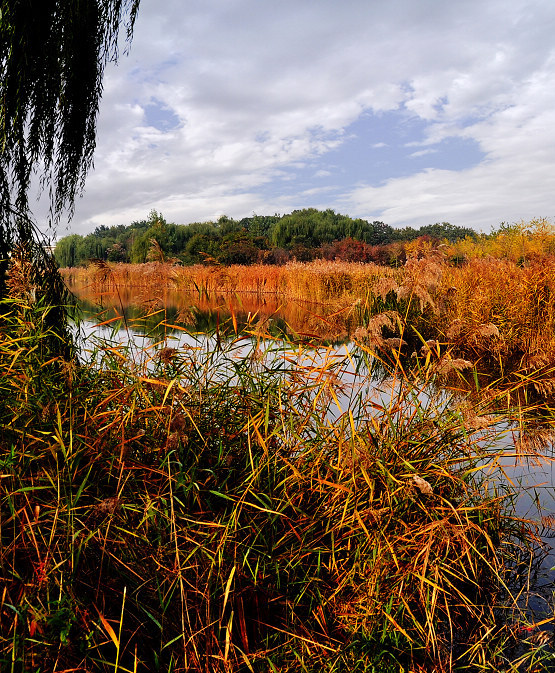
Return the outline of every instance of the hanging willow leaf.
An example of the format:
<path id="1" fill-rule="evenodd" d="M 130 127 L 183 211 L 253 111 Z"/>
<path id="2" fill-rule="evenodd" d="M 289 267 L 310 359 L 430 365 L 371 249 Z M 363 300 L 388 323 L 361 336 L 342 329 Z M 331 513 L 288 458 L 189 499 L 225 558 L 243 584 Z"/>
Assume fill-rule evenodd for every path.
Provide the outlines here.
<path id="1" fill-rule="evenodd" d="M 118 58 L 118 38 L 120 26 L 125 24 L 129 41 L 140 0 L 0 0 L 0 195 L 3 205 L 13 203 L 19 212 L 27 212 L 29 181 L 33 171 L 38 171 L 51 196 L 52 213 L 57 216 L 65 208 L 72 210 L 75 198 L 82 188 L 86 174 L 92 164 L 96 133 L 96 124 L 105 64 Z"/>
<path id="2" fill-rule="evenodd" d="M 129 45 L 140 0 L 0 0 L 0 300 L 6 296 L 5 274 L 11 252 L 18 246 L 25 245 L 36 274 L 44 280 L 46 294 L 59 303 L 61 282 L 53 262 L 40 244 L 42 236 L 33 223 L 29 209 L 29 187 L 32 175 L 39 175 L 41 186 L 50 197 L 50 219 L 56 223 L 65 210 L 71 218 L 76 197 L 82 191 L 87 173 L 92 166 L 96 137 L 96 127 L 104 70 L 108 62 L 117 60 L 120 27 L 125 27 Z"/>

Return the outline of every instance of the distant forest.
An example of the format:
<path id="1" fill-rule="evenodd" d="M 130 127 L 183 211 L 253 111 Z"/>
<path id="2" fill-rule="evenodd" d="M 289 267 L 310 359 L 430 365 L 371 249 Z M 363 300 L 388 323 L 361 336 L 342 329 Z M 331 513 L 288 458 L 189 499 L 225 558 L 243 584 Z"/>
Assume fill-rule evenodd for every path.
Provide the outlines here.
<path id="1" fill-rule="evenodd" d="M 321 211 L 311 208 L 294 211 L 287 215 L 255 216 L 236 220 L 223 216 L 216 222 L 206 222 L 181 225 L 167 222 L 161 214 L 153 210 L 147 219 L 124 225 L 97 227 L 94 232 L 85 236 L 74 234 L 63 237 L 57 242 L 54 255 L 60 267 L 72 267 L 85 264 L 91 259 L 100 259 L 111 262 L 143 263 L 149 261 L 172 261 L 186 265 L 202 263 L 227 265 L 236 264 L 284 264 L 290 260 L 309 261 L 317 258 L 396 265 L 404 259 L 404 243 L 422 237 L 453 242 L 469 237 L 475 239 L 479 236 L 470 228 L 458 227 L 445 222 L 423 226 L 418 229 L 408 227 L 396 229 L 380 221 L 370 222 L 335 213 L 332 209 Z"/>

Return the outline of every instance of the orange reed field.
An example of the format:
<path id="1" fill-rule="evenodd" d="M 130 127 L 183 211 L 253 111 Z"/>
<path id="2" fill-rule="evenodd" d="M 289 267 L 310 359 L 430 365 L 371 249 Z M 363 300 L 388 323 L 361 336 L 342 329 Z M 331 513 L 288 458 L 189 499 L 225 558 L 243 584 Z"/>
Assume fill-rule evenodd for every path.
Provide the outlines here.
<path id="1" fill-rule="evenodd" d="M 548 254 L 533 254 L 525 261 L 477 255 L 458 265 L 451 261 L 454 246 L 413 246 L 403 267 L 392 268 L 370 264 L 321 261 L 289 264 L 285 266 L 203 266 L 183 267 L 170 264 L 154 263 L 139 265 L 97 263 L 84 268 L 63 270 L 64 277 L 70 288 L 79 292 L 123 291 L 130 288 L 141 291 L 146 296 L 160 296 L 161 292 L 195 293 L 199 296 L 233 294 L 245 297 L 313 302 L 320 305 L 319 314 L 336 323 L 338 334 L 344 331 L 347 319 L 365 328 L 372 317 L 387 311 L 395 312 L 391 326 L 385 328 L 389 337 L 402 335 L 405 339 L 416 332 L 422 337 L 453 345 L 468 355 L 507 360 L 519 366 L 548 365 L 555 356 L 554 320 L 555 316 L 555 256 Z"/>
<path id="2" fill-rule="evenodd" d="M 86 287 L 105 290 L 128 287 L 157 291 L 163 288 L 202 293 L 238 292 L 263 296 L 272 295 L 318 302 L 327 302 L 338 298 L 364 295 L 371 286 L 384 276 L 395 276 L 395 270 L 373 264 L 365 264 L 316 260 L 308 263 L 293 262 L 283 266 L 252 265 L 248 266 L 236 265 L 228 267 L 196 265 L 191 267 L 184 267 L 154 262 L 143 264 L 92 264 L 85 268 L 63 269 L 64 276 L 70 287 Z"/>

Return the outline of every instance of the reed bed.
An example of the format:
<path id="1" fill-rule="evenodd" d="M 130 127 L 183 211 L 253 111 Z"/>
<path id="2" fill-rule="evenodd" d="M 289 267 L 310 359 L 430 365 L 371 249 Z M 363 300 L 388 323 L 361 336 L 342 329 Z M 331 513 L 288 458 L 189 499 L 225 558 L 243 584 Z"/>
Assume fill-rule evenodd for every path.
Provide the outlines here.
<path id="1" fill-rule="evenodd" d="M 451 265 L 448 248 L 434 247 L 424 241 L 407 246 L 409 256 L 403 268 L 395 269 L 368 264 L 340 263 L 318 261 L 305 264 L 294 263 L 283 267 L 202 267 L 182 268 L 164 264 L 128 265 L 102 265 L 65 272 L 70 287 L 87 287 L 87 291 L 113 292 L 115 288 L 139 288 L 143 293 L 158 296 L 165 289 L 197 296 L 200 301 L 216 296 L 255 297 L 262 302 L 271 297 L 287 305 L 312 302 L 312 306 L 307 313 L 316 319 L 291 315 L 293 331 L 329 339 L 351 337 L 359 327 L 370 333 L 383 314 L 396 315 L 394 322 L 381 335 L 406 342 L 405 354 L 418 353 L 426 341 L 436 343 L 440 351 L 470 361 L 484 371 L 489 369 L 496 378 L 511 370 L 518 379 L 541 367 L 544 371 L 543 392 L 555 390 L 555 379 L 551 373 L 555 367 L 555 280 L 555 257 L 547 254 L 518 263 L 509 258 L 475 257 L 460 265 Z M 383 347 L 379 339 L 372 345 Z"/>
<path id="2" fill-rule="evenodd" d="M 246 266 L 234 265 L 229 267 L 202 265 L 182 267 L 165 263 L 123 264 L 92 263 L 86 268 L 64 269 L 64 276 L 70 287 L 85 287 L 101 291 L 127 287 L 146 289 L 169 288 L 201 294 L 209 294 L 227 292 L 240 292 L 261 296 L 274 295 L 314 302 L 327 302 L 331 299 L 363 295 L 378 277 L 395 274 L 393 269 L 372 264 L 317 261 L 307 263 L 291 262 L 282 267 L 259 265 Z"/>
<path id="3" fill-rule="evenodd" d="M 514 516 L 512 490 L 480 475 L 484 463 L 496 464 L 500 451 L 488 450 L 483 421 L 488 413 L 503 421 L 494 393 L 469 410 L 432 390 L 433 370 L 422 362 L 420 384 L 404 375 L 401 360 L 394 357 L 380 392 L 355 386 L 355 372 L 372 373 L 380 363 L 363 343 L 344 352 L 275 343 L 254 323 L 246 332 L 224 340 L 220 333 L 177 348 L 165 340 L 144 349 L 105 340 L 90 344 L 86 363 L 45 356 L 39 317 L 32 304 L 11 303 L 0 328 L 0 460 L 0 573 L 0 669 L 8 671 L 308 671 L 543 671 L 554 662 L 547 629 L 553 617 L 536 618 L 524 605 L 538 549 L 537 527 Z"/>

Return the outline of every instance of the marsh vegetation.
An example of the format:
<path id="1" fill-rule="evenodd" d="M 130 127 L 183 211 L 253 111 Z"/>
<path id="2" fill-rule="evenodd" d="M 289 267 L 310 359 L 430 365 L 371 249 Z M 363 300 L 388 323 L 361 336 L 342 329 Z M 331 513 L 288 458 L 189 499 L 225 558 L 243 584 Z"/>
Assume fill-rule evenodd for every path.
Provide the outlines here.
<path id="1" fill-rule="evenodd" d="M 40 300 L 32 296 L 14 259 L 0 342 L 1 430 L 1 535 L 0 659 L 2 670 L 59 671 L 546 671 L 553 667 L 552 634 L 553 606 L 552 579 L 540 590 L 539 573 L 546 550 L 541 536 L 553 526 L 548 514 L 528 521 L 517 512 L 518 484 L 502 477 L 508 461 L 548 460 L 553 424 L 553 263 L 548 250 L 524 260 L 468 254 L 464 264 L 453 264 L 445 247 L 416 243 L 403 267 L 317 262 L 279 267 L 182 267 L 162 261 L 143 266 L 97 264 L 66 272 L 66 281 L 113 297 L 125 330 L 126 289 L 133 287 L 145 295 L 151 340 L 94 339 L 80 345 L 88 354 L 69 358 L 56 354 Z M 194 293 L 202 301 L 215 292 L 246 303 L 254 297 L 311 308 L 276 339 L 271 329 L 274 304 L 265 316 L 253 307 L 241 314 L 232 300 L 207 339 L 177 314 L 167 315 L 152 297 L 152 289 Z M 115 326 L 118 316 L 99 314 L 97 322 Z"/>

